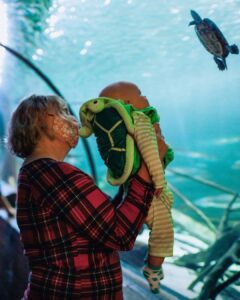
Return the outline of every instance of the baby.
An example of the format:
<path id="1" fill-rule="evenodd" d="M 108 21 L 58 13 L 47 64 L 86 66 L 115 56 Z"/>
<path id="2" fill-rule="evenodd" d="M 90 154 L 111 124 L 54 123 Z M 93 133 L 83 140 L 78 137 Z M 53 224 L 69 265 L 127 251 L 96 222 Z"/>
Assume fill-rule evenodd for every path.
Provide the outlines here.
<path id="1" fill-rule="evenodd" d="M 149 245 L 147 262 L 143 270 L 143 274 L 148 281 L 152 292 L 157 294 L 159 291 L 160 281 L 163 277 L 162 265 L 164 258 L 173 255 L 173 243 L 174 237 L 171 210 L 173 202 L 173 193 L 168 189 L 166 180 L 164 174 L 164 169 L 169 162 L 173 159 L 173 152 L 165 142 L 160 129 L 158 115 L 154 116 L 156 122 L 152 125 L 151 119 L 142 112 L 149 108 L 149 103 L 146 97 L 141 95 L 141 92 L 135 84 L 127 82 L 118 82 L 110 85 L 103 89 L 98 97 L 106 97 L 119 100 L 123 100 L 125 104 L 131 104 L 135 109 L 132 115 L 134 126 L 134 138 L 139 149 L 147 165 L 156 189 L 155 195 L 146 219 L 146 223 L 150 230 Z"/>

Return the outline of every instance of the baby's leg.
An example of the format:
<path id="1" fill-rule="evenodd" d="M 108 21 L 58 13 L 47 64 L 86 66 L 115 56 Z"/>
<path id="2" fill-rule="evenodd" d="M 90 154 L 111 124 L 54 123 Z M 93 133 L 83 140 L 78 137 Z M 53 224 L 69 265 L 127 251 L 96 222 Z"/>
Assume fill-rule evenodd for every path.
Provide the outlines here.
<path id="1" fill-rule="evenodd" d="M 163 277 L 162 264 L 166 256 L 172 256 L 173 250 L 173 226 L 172 221 L 171 210 L 173 199 L 172 193 L 165 186 L 159 198 L 154 198 L 147 217 L 146 222 L 150 230 L 149 245 L 149 251 L 147 261 L 147 265 L 145 266 L 143 271 L 144 275 L 148 281 L 152 292 L 157 294 L 159 291 L 159 282 Z"/>

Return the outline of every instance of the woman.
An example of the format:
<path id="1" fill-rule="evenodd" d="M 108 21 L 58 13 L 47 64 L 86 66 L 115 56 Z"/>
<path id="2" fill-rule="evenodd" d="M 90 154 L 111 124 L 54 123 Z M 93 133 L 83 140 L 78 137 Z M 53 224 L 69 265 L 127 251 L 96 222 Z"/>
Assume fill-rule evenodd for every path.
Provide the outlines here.
<path id="1" fill-rule="evenodd" d="M 95 185 L 93 179 L 77 168 L 63 161 L 68 152 L 78 144 L 78 125 L 76 120 L 71 116 L 63 100 L 55 96 L 38 96 L 34 95 L 21 102 L 12 116 L 9 129 L 9 143 L 10 149 L 15 155 L 24 159 L 18 178 L 17 207 L 17 220 L 25 253 L 29 260 L 31 272 L 29 288 L 25 294 L 25 299 L 43 300 L 86 299 L 117 299 L 123 299 L 122 290 L 122 278 L 118 250 L 127 250 L 131 249 L 147 214 L 154 192 L 149 175 L 143 162 L 138 174 L 130 181 L 128 193 L 120 205 L 113 201 Z"/>

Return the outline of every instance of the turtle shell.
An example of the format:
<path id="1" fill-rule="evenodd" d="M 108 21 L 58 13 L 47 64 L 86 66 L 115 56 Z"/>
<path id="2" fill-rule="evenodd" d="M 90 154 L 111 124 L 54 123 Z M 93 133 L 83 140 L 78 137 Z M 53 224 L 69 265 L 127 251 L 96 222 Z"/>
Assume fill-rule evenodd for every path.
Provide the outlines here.
<path id="1" fill-rule="evenodd" d="M 94 119 L 92 125 L 96 140 L 99 152 L 106 165 L 108 168 L 108 179 L 109 183 L 115 185 L 124 183 L 128 177 L 136 172 L 140 165 L 140 156 L 135 145 L 134 141 L 128 133 L 127 129 L 124 122 L 122 118 L 115 108 L 107 107 L 102 111 L 95 114 Z"/>
<path id="2" fill-rule="evenodd" d="M 105 164 L 108 168 L 107 179 L 111 185 L 120 185 L 126 183 L 130 176 L 136 173 L 139 168 L 141 160 L 137 147 L 133 138 L 134 132 L 134 121 L 132 117 L 134 112 L 138 111 L 145 114 L 149 119 L 152 124 L 159 122 L 159 117 L 155 108 L 149 106 L 141 110 L 137 110 L 129 104 L 124 104 L 122 100 L 115 100 L 110 98 L 100 97 L 88 101 L 80 107 L 80 117 L 84 130 L 79 132 L 80 136 L 87 137 L 93 132 L 95 136 L 99 152 Z M 87 127 L 90 130 L 86 130 Z"/>
<path id="3" fill-rule="evenodd" d="M 205 18 L 206 19 L 203 19 L 201 23 L 200 23 L 195 26 L 195 30 L 198 37 L 201 42 L 206 49 L 208 51 L 212 54 L 218 57 L 226 57 L 229 53 L 228 47 L 228 43 L 224 36 L 216 24 L 209 19 Z"/>

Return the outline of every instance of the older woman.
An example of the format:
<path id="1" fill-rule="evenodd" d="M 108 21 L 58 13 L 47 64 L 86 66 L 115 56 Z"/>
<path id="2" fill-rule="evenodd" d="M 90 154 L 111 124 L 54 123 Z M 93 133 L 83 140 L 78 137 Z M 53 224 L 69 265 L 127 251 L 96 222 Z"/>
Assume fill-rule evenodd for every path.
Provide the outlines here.
<path id="1" fill-rule="evenodd" d="M 26 256 L 29 260 L 31 271 L 30 284 L 24 298 L 37 300 L 92 299 L 96 300 L 101 299 L 123 299 L 122 292 L 122 278 L 118 250 L 127 250 L 131 249 L 147 214 L 154 192 L 149 175 L 143 162 L 137 175 L 131 179 L 127 195 L 120 205 L 114 202 L 96 186 L 92 178 L 79 169 L 63 161 L 70 149 L 76 146 L 78 141 L 78 123 L 70 114 L 63 100 L 55 96 L 38 96 L 34 95 L 21 102 L 13 114 L 10 124 L 8 141 L 11 150 L 15 155 L 25 159 L 19 173 L 17 199 L 17 219 Z"/>

